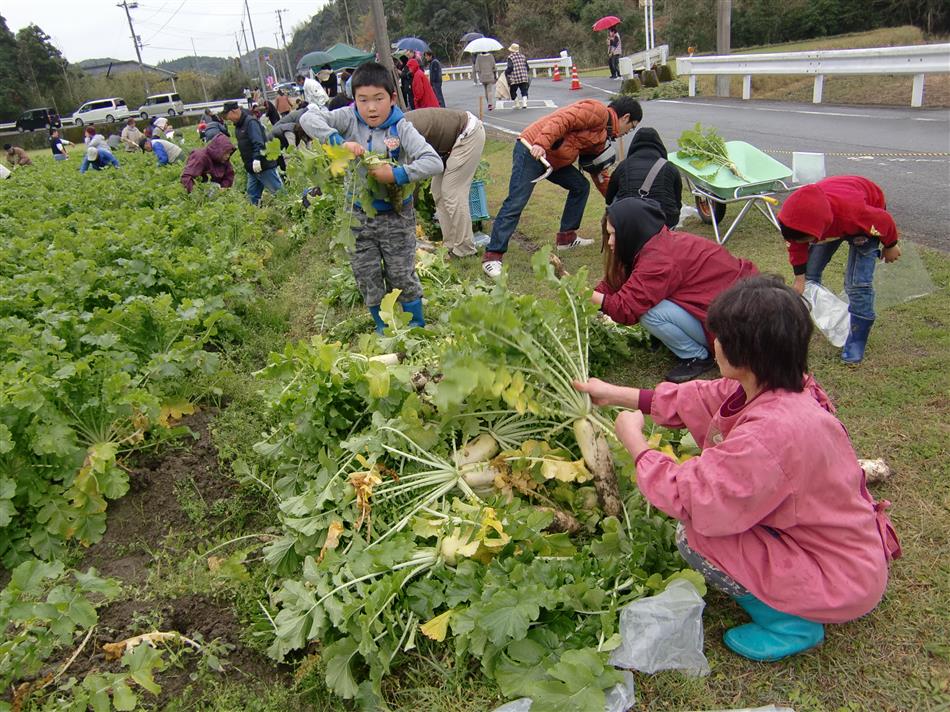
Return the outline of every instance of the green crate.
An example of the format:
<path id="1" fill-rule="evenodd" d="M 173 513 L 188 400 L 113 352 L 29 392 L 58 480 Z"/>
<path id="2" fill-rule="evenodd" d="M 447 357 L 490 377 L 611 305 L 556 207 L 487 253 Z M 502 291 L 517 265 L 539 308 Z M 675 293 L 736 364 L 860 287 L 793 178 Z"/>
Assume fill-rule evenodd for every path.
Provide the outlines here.
<path id="1" fill-rule="evenodd" d="M 471 185 L 470 194 L 470 209 L 472 221 L 488 220 L 490 217 L 488 210 L 487 197 L 484 180 L 474 180 Z"/>

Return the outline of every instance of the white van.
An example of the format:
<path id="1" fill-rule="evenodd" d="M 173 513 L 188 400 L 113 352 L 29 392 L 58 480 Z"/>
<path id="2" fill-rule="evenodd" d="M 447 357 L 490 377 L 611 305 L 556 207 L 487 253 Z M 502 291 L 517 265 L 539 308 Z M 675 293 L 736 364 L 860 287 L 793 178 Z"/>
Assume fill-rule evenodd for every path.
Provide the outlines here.
<path id="1" fill-rule="evenodd" d="M 113 98 L 92 100 L 83 104 L 72 116 L 74 124 L 78 126 L 101 122 L 110 123 L 123 120 L 132 115 L 128 108 L 124 99 L 115 97 Z"/>
<path id="2" fill-rule="evenodd" d="M 137 113 L 142 119 L 147 120 L 150 118 L 163 115 L 173 116 L 182 114 L 185 109 L 179 93 L 164 93 L 166 94 L 153 95 L 146 98 L 145 104 L 139 107 Z"/>

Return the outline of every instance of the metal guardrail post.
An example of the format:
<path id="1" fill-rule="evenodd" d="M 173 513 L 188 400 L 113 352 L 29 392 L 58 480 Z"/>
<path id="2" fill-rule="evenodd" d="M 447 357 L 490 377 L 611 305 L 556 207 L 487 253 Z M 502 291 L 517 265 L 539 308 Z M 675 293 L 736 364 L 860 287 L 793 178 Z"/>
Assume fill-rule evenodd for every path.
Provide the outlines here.
<path id="1" fill-rule="evenodd" d="M 813 91 L 812 103 L 817 104 L 822 103 L 823 87 L 825 75 L 819 74 L 815 76 Z"/>
<path id="2" fill-rule="evenodd" d="M 742 97 L 743 100 L 749 100 L 751 97 L 751 88 L 752 76 L 747 74 L 743 76 Z"/>
<path id="3" fill-rule="evenodd" d="M 923 100 L 925 76 L 924 74 L 915 74 L 913 80 L 911 107 L 921 107 Z"/>

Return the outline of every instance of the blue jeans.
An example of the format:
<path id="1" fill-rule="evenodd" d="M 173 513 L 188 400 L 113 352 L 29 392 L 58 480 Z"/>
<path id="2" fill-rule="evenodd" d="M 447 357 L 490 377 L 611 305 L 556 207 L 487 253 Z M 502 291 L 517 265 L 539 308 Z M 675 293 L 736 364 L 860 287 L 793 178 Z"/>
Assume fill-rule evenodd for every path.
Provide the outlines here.
<path id="1" fill-rule="evenodd" d="M 53 154 L 54 160 L 59 161 L 67 160 L 68 156 L 64 154 Z"/>
<path id="2" fill-rule="evenodd" d="M 854 240 L 864 237 L 848 239 L 849 249 L 844 279 L 844 286 L 849 302 L 849 310 L 852 315 L 869 320 L 875 320 L 873 279 L 874 271 L 881 252 L 879 239 L 868 236 L 863 244 L 855 244 Z M 806 280 L 821 284 L 823 271 L 845 239 L 814 243 L 809 246 L 808 258 L 805 276 Z"/>
<path id="3" fill-rule="evenodd" d="M 640 317 L 639 322 L 648 332 L 666 345 L 678 358 L 686 360 L 695 358 L 704 359 L 709 357 L 706 338 L 701 322 L 681 307 L 668 300 L 663 300 Z"/>
<path id="4" fill-rule="evenodd" d="M 247 194 L 252 204 L 257 205 L 260 201 L 265 187 L 271 192 L 275 193 L 283 189 L 283 184 L 276 168 L 270 168 L 256 174 L 249 171 L 247 174 Z"/>
<path id="5" fill-rule="evenodd" d="M 485 252 L 503 253 L 507 251 L 509 241 L 517 226 L 523 211 L 536 185 L 531 182 L 541 176 L 546 170 L 541 162 L 533 158 L 527 148 L 519 141 L 514 146 L 509 192 L 493 223 L 491 238 Z M 568 197 L 562 213 L 560 231 L 564 232 L 576 229 L 580 226 L 590 189 L 590 183 L 578 169 L 571 165 L 556 170 L 546 179 L 568 190 Z"/>

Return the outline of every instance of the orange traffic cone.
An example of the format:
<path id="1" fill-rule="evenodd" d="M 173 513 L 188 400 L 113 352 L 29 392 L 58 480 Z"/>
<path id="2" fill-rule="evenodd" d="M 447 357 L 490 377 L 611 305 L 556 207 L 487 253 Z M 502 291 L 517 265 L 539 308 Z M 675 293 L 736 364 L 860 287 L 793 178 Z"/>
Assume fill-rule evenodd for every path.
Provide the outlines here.
<path id="1" fill-rule="evenodd" d="M 581 88 L 577 72 L 576 65 L 572 65 L 571 74 L 571 78 L 572 82 L 569 90 L 580 90 Z"/>
<path id="2" fill-rule="evenodd" d="M 559 70 L 559 66 L 555 64 L 553 77 L 552 81 L 557 82 L 563 81 Z"/>

